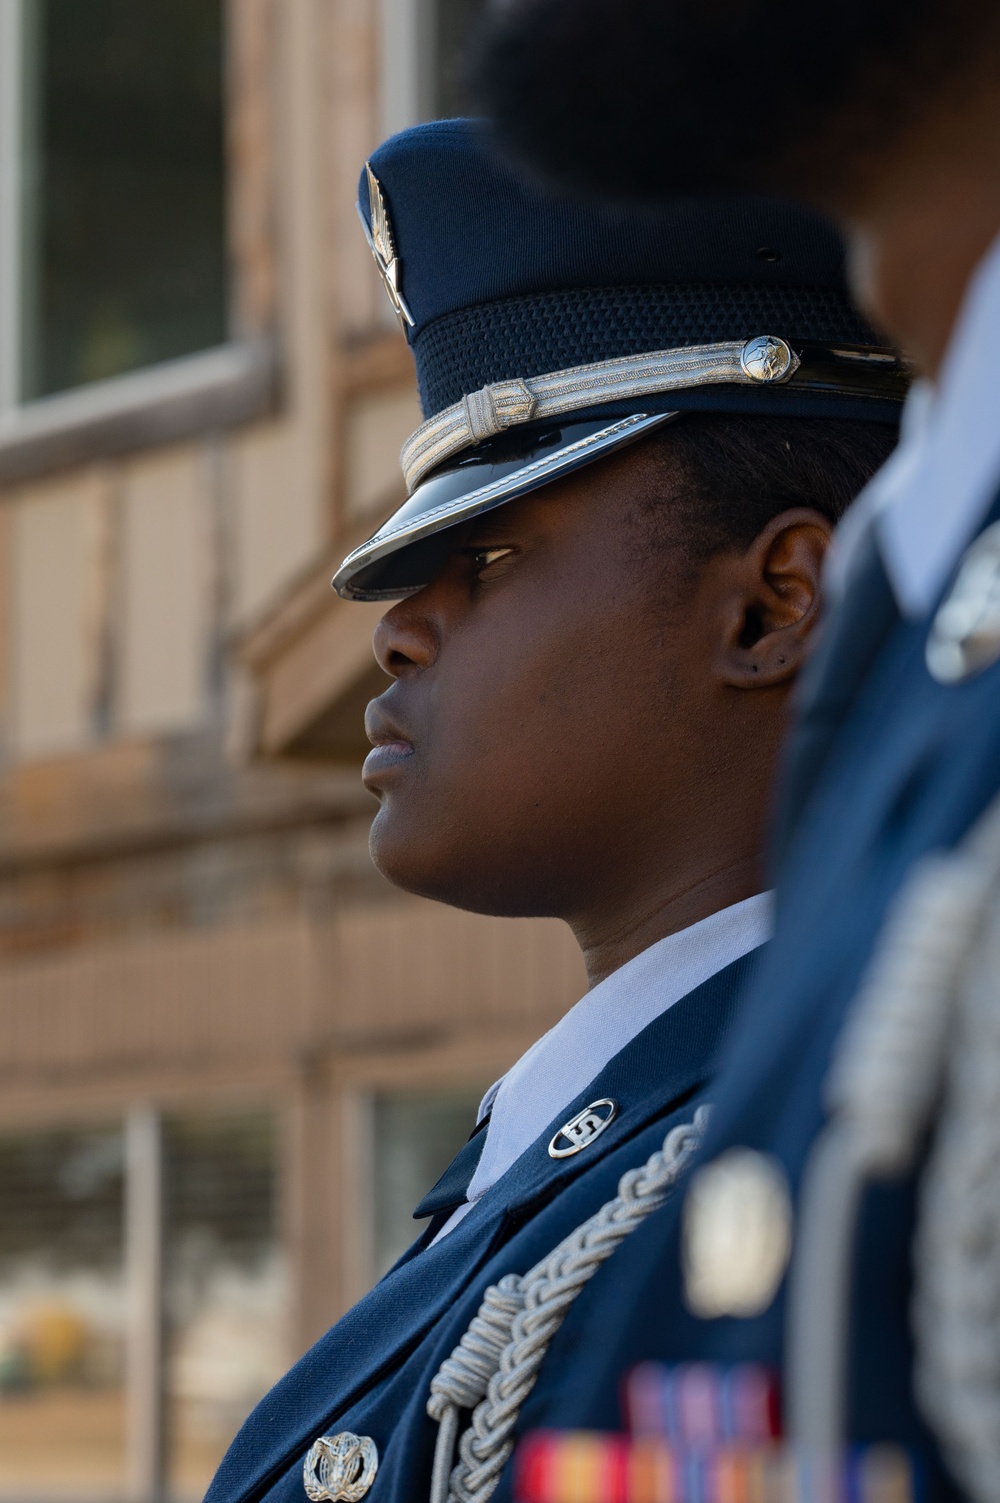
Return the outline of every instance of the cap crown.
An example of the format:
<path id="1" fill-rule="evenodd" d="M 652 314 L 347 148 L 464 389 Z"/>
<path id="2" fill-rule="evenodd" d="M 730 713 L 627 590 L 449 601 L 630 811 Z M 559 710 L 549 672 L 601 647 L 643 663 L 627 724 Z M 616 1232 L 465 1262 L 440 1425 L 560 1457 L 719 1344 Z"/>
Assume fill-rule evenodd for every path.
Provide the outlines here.
<path id="1" fill-rule="evenodd" d="M 646 351 L 749 338 L 769 331 L 797 340 L 874 345 L 879 341 L 846 298 L 841 241 L 830 225 L 802 207 L 763 198 L 704 197 L 659 206 L 606 204 L 558 193 L 525 176 L 495 152 L 483 121 L 449 120 L 418 126 L 387 140 L 370 159 L 396 253 L 398 286 L 413 321 L 408 328 L 426 417 L 491 383 Z M 369 226 L 375 214 L 367 171 L 361 173 L 358 210 Z"/>

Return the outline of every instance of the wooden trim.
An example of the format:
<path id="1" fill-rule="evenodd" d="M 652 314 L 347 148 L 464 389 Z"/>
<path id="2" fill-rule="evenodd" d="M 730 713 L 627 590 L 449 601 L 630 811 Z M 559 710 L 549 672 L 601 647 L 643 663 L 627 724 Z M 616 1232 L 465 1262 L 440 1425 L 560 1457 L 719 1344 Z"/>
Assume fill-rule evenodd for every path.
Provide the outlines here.
<path id="1" fill-rule="evenodd" d="M 259 730 L 259 750 L 270 757 L 294 749 L 293 744 L 344 695 L 368 675 L 376 672 L 371 643 L 374 627 L 385 611 L 381 603 L 345 603 L 335 599 L 331 610 L 319 620 L 273 664 L 267 676 Z"/>
<path id="2" fill-rule="evenodd" d="M 165 1466 L 164 1385 L 165 1333 L 163 1287 L 164 1261 L 164 1163 L 162 1122 L 158 1111 L 151 1105 L 134 1106 L 125 1117 L 125 1258 L 126 1322 L 125 1377 L 126 1409 L 126 1498 L 129 1503 L 155 1503 L 164 1496 Z"/>
<path id="3" fill-rule="evenodd" d="M 232 344 L 55 395 L 12 410 L 0 420 L 0 486 L 103 457 L 167 443 L 207 431 L 234 426 L 274 412 L 279 399 L 279 362 L 274 342 L 266 339 Z"/>
<path id="4" fill-rule="evenodd" d="M 366 339 L 344 345 L 341 350 L 338 375 L 342 392 L 346 397 L 382 387 L 412 383 L 414 379 L 413 358 L 402 333 L 391 332 L 378 334 Z"/>
<path id="5" fill-rule="evenodd" d="M 370 533 L 370 523 L 343 538 L 335 551 L 311 569 L 265 617 L 242 636 L 234 648 L 236 658 L 248 673 L 250 706 L 235 749 L 240 758 L 306 755 L 328 760 L 345 760 L 331 748 L 341 737 L 329 734 L 329 720 L 336 719 L 341 701 L 346 719 L 358 720 L 356 698 L 366 685 L 376 694 L 384 683 L 372 651 L 372 634 L 386 607 L 379 603 L 344 602 L 334 594 L 329 581 L 342 556 Z M 346 759 L 357 761 L 363 748 L 359 722 L 356 736 L 346 726 Z M 323 720 L 328 732 L 312 736 Z"/>
<path id="6" fill-rule="evenodd" d="M 294 580 L 278 601 L 270 605 L 260 618 L 239 632 L 233 649 L 237 660 L 255 674 L 263 674 L 294 641 L 310 628 L 317 619 L 329 613 L 337 601 L 330 582 L 340 560 L 351 548 L 347 545 L 343 551 L 339 547 Z"/>
<path id="7" fill-rule="evenodd" d="M 12 407 L 16 400 L 20 368 L 21 212 L 23 0 L 0 0 L 0 415 Z"/>
<path id="8" fill-rule="evenodd" d="M 277 146 L 277 125 L 275 59 L 278 51 L 276 0 L 225 0 L 226 53 L 225 64 L 227 187 L 227 235 L 233 278 L 231 329 L 239 339 L 261 338 L 276 329 L 278 318 L 278 266 L 275 191 L 275 161 Z"/>

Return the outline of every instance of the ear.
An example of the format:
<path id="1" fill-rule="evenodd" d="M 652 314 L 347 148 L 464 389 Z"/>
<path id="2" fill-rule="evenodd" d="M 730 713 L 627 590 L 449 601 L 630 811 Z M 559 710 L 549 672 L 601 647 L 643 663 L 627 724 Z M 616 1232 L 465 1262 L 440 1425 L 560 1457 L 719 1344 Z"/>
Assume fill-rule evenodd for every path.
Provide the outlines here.
<path id="1" fill-rule="evenodd" d="M 780 513 L 761 531 L 743 555 L 727 555 L 728 588 L 725 592 L 724 632 L 716 667 L 723 682 L 738 688 L 772 687 L 789 681 L 797 674 L 807 655 L 820 610 L 820 586 L 823 563 L 832 534 L 831 524 L 821 513 L 803 508 Z"/>

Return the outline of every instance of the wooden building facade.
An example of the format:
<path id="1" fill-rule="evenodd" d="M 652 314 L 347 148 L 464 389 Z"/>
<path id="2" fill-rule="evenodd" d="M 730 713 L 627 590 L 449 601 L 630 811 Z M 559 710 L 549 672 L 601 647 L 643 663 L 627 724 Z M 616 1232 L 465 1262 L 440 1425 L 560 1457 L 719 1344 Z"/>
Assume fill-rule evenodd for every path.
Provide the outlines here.
<path id="1" fill-rule="evenodd" d="M 407 351 L 389 316 L 353 210 L 358 167 L 388 130 L 448 109 L 455 96 L 454 43 L 475 7 L 455 0 L 87 0 L 0 0 L 0 1501 L 197 1498 L 240 1417 L 285 1366 L 369 1285 L 408 1236 L 407 1203 L 462 1138 L 479 1093 L 584 990 L 580 960 L 560 925 L 483 919 L 398 895 L 377 876 L 366 854 L 371 805 L 359 782 L 363 706 L 380 682 L 369 648 L 376 608 L 344 605 L 328 588 L 333 564 L 402 498 L 397 449 L 419 418 Z"/>

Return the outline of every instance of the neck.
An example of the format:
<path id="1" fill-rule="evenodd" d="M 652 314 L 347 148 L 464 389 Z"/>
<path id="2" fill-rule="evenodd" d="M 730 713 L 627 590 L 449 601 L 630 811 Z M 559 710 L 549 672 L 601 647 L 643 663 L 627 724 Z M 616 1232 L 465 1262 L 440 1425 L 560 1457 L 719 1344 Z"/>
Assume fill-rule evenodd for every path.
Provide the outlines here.
<path id="1" fill-rule="evenodd" d="M 890 335 L 924 376 L 936 379 L 973 272 L 1000 230 L 1000 95 L 992 89 L 958 109 L 928 120 L 921 133 L 864 178 L 864 191 L 829 205 L 848 233 L 849 272 L 854 295 L 874 323 Z"/>
<path id="2" fill-rule="evenodd" d="M 759 860 L 755 857 L 738 858 L 720 869 L 654 893 L 622 895 L 616 903 L 603 906 L 600 911 L 569 921 L 582 952 L 590 989 L 656 942 L 762 890 Z"/>

